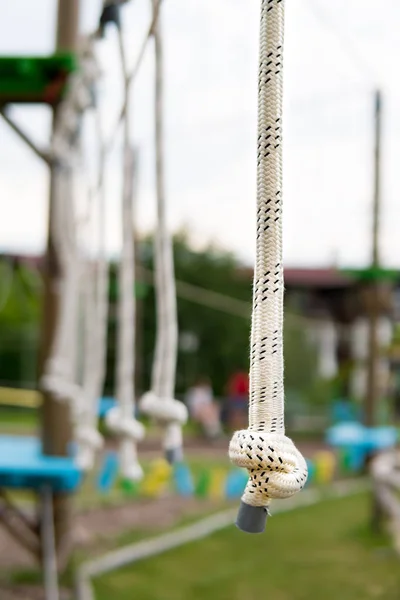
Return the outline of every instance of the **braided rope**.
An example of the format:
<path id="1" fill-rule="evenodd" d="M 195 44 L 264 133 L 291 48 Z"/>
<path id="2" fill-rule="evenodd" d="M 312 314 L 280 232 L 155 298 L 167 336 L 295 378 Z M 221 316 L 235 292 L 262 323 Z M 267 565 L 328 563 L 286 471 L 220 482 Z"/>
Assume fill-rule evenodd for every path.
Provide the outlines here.
<path id="1" fill-rule="evenodd" d="M 57 324 L 51 352 L 41 383 L 44 390 L 53 393 L 57 399 L 74 402 L 79 394 L 79 389 L 75 382 L 75 362 L 74 357 L 77 338 L 77 324 L 80 271 L 73 220 L 74 212 L 72 186 L 72 174 L 70 166 L 60 166 L 55 174 L 54 207 L 51 223 L 53 234 L 53 239 L 57 247 L 62 272 L 58 285 L 58 292 L 60 297 Z"/>
<path id="2" fill-rule="evenodd" d="M 106 255 L 106 230 L 105 221 L 106 213 L 104 180 L 105 166 L 104 140 L 102 134 L 99 110 L 95 111 L 96 122 L 97 144 L 99 148 L 99 183 L 93 196 L 98 196 L 98 227 L 99 249 L 97 259 L 93 265 L 91 260 L 87 261 L 85 275 L 82 282 L 84 295 L 84 348 L 83 399 L 75 418 L 76 426 L 76 436 L 78 443 L 77 463 L 82 469 L 87 470 L 91 469 L 94 463 L 96 451 L 102 447 L 104 441 L 98 432 L 98 402 L 103 389 L 106 370 L 106 354 L 107 342 L 109 273 Z"/>
<path id="3" fill-rule="evenodd" d="M 106 422 L 109 428 L 120 437 L 120 470 L 125 478 L 136 480 L 141 478 L 143 473 L 137 458 L 136 443 L 143 439 L 145 431 L 143 425 L 134 418 L 135 406 L 134 375 L 135 351 L 135 306 L 134 287 L 135 269 L 134 242 L 133 238 L 134 226 L 133 207 L 136 195 L 132 184 L 137 182 L 137 155 L 129 145 L 128 119 L 125 126 L 124 159 L 124 182 L 122 220 L 123 238 L 122 254 L 119 271 L 119 284 L 120 296 L 118 310 L 117 390 L 118 408 L 111 410 L 106 416 Z"/>
<path id="4" fill-rule="evenodd" d="M 268 506 L 272 498 L 287 498 L 303 488 L 307 478 L 306 462 L 291 440 L 285 436 L 284 418 L 283 353 L 283 297 L 284 291 L 282 249 L 282 108 L 283 74 L 284 0 L 261 0 L 260 59 L 258 99 L 257 212 L 257 227 L 256 260 L 254 273 L 250 371 L 249 429 L 235 433 L 231 441 L 229 452 L 233 463 L 248 470 L 250 477 L 242 498 L 242 504 L 237 523 L 239 527 L 248 532 L 258 532 L 264 529 Z"/>
<path id="5" fill-rule="evenodd" d="M 157 328 L 152 377 L 152 392 L 142 398 L 140 405 L 142 411 L 161 423 L 164 428 L 163 446 L 168 460 L 172 461 L 182 457 L 182 426 L 187 420 L 187 411 L 185 406 L 174 399 L 177 355 L 178 334 L 177 309 L 172 240 L 166 225 L 163 138 L 163 86 L 162 65 L 163 53 L 160 18 L 155 20 L 153 31 L 155 48 L 155 113 L 156 159 L 157 215 L 157 228 L 155 238 L 155 259 Z M 154 15 L 158 9 L 159 4 L 158 0 L 152 0 Z"/>
<path id="6" fill-rule="evenodd" d="M 119 279 L 118 329 L 117 372 L 117 392 L 118 406 L 107 413 L 106 422 L 110 430 L 120 437 L 120 469 L 123 476 L 128 479 L 137 480 L 142 478 L 143 472 L 138 460 L 137 451 L 137 442 L 144 438 L 145 430 L 143 425 L 136 420 L 134 415 L 135 411 L 134 371 L 135 361 L 135 324 L 136 308 L 134 291 L 135 273 L 135 256 L 134 233 L 136 194 L 136 187 L 138 179 L 138 156 L 131 146 L 130 137 L 130 84 L 121 25 L 118 25 L 118 34 L 120 57 L 125 86 L 123 156 L 124 154 L 123 175 L 122 222 L 122 253 L 118 275 Z"/>
<path id="7" fill-rule="evenodd" d="M 91 106 L 93 101 L 91 90 L 99 75 L 94 53 L 93 40 L 88 38 L 82 46 L 80 60 L 80 70 L 70 79 L 68 94 L 60 110 L 52 142 L 52 154 L 57 166 L 55 173 L 55 199 L 51 225 L 53 237 L 61 267 L 59 312 L 51 354 L 41 383 L 44 389 L 54 394 L 58 400 L 71 402 L 75 437 L 78 443 L 77 462 L 84 470 L 93 465 L 95 451 L 101 447 L 102 439 L 97 430 L 97 403 L 103 385 L 104 373 L 107 315 L 108 272 L 104 245 L 100 249 L 99 261 L 94 271 L 89 261 L 82 268 L 78 245 L 77 222 L 74 203 L 73 178 L 81 158 L 80 145 L 80 126 L 84 111 Z M 82 386 L 77 383 L 76 360 L 77 356 L 80 288 L 83 282 L 85 313 L 85 364 Z M 104 239 L 104 205 L 103 188 L 99 185 L 100 203 L 100 239 Z M 100 159 L 99 169 L 103 172 L 104 160 Z"/>

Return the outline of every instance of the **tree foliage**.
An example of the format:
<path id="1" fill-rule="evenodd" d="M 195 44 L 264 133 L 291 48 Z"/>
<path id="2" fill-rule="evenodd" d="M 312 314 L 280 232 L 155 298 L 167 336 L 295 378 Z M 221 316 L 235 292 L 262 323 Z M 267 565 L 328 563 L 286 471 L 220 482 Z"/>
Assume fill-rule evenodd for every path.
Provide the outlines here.
<path id="1" fill-rule="evenodd" d="M 234 369 L 247 368 L 249 349 L 249 318 L 238 316 L 182 298 L 178 297 L 178 316 L 180 332 L 187 332 L 196 337 L 198 344 L 197 351 L 189 352 L 180 346 L 178 358 L 177 379 L 177 392 L 182 393 L 199 376 L 207 376 L 211 379 L 215 393 L 222 394 L 228 378 Z M 174 239 L 174 254 L 176 279 L 208 290 L 245 301 L 251 302 L 251 284 L 248 279 L 240 275 L 239 264 L 232 255 L 211 246 L 199 252 L 191 250 L 186 234 L 182 233 Z M 150 287 L 143 305 L 143 326 L 145 334 L 143 338 L 143 379 L 145 387 L 149 385 L 155 338 L 155 299 L 154 288 Z M 140 254 L 143 266 L 153 270 L 153 253 L 151 239 L 143 240 Z"/>
<path id="2" fill-rule="evenodd" d="M 182 394 L 198 377 L 209 376 L 216 395 L 224 395 L 227 381 L 235 370 L 248 368 L 251 301 L 251 270 L 245 268 L 232 254 L 211 246 L 199 251 L 193 250 L 187 235 L 182 232 L 174 237 L 174 255 L 176 280 L 247 303 L 249 310 L 241 316 L 204 305 L 199 294 L 198 302 L 178 296 L 178 312 L 179 330 L 181 334 L 177 370 L 177 393 Z M 15 270 L 12 287 L 9 296 L 0 313 L 0 380 L 19 382 L 24 375 L 21 365 L 21 355 L 26 366 L 29 351 L 30 373 L 34 372 L 37 355 L 38 337 L 41 309 L 41 297 L 40 276 L 25 267 L 18 266 Z M 155 290 L 148 276 L 154 270 L 153 239 L 148 237 L 138 243 L 138 261 L 146 277 L 139 276 L 135 288 L 137 299 L 137 374 L 136 381 L 139 393 L 149 388 L 154 350 L 156 327 Z M 315 391 L 316 356 L 301 322 L 287 314 L 285 320 L 285 373 L 287 396 L 294 395 L 311 400 Z M 117 281 L 117 265 L 113 263 L 110 267 L 109 312 L 106 393 L 113 394 L 115 379 L 118 286 Z M 182 343 L 185 337 L 198 342 L 191 348 Z M 5 278 L 0 276 L 0 293 Z"/>
<path id="3" fill-rule="evenodd" d="M 41 310 L 40 303 L 40 277 L 28 267 L 17 263 L 12 264 L 4 259 L 0 264 L 0 381 L 7 383 L 18 384 L 35 381 L 36 373 L 36 367 L 38 351 L 39 333 L 39 323 Z"/>

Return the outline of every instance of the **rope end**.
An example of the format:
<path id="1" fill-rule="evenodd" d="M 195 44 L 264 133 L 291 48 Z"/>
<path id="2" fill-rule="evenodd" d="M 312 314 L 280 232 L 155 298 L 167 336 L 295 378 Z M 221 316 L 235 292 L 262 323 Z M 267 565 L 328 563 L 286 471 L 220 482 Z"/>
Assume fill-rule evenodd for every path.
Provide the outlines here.
<path id="1" fill-rule="evenodd" d="M 264 507 L 258 507 L 249 505 L 242 500 L 239 509 L 238 515 L 235 524 L 242 532 L 256 534 L 263 533 L 265 530 L 267 518 L 269 514 L 268 509 Z"/>
<path id="2" fill-rule="evenodd" d="M 172 465 L 178 462 L 182 462 L 183 458 L 183 451 L 182 447 L 176 447 L 178 448 L 166 449 L 165 452 L 165 457 L 168 463 Z"/>

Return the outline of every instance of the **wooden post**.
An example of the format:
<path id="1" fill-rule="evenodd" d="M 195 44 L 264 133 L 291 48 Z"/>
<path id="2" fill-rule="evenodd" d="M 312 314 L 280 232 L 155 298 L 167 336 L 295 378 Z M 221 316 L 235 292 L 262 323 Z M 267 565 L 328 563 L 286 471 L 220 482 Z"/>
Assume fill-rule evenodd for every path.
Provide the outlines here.
<path id="1" fill-rule="evenodd" d="M 55 173 L 56 165 L 51 165 L 50 170 L 49 222 L 44 279 L 44 286 L 42 336 L 40 371 L 43 373 L 46 362 L 50 355 L 54 336 L 59 307 L 59 296 L 58 289 L 61 275 L 60 266 L 50 226 L 53 210 L 55 187 Z M 44 393 L 41 415 L 41 422 L 43 449 L 44 453 L 50 455 L 63 456 L 67 455 L 71 437 L 71 424 L 69 404 L 56 401 L 51 394 Z M 79 8 L 80 0 L 59 0 L 58 8 L 56 44 L 56 51 L 75 51 L 77 47 L 78 35 Z M 55 494 L 53 501 L 54 526 L 57 550 L 59 557 L 59 566 L 65 561 L 69 554 L 71 536 L 70 515 L 70 504 L 69 497 L 64 494 Z M 53 129 L 55 126 L 58 114 L 59 106 L 55 106 L 53 112 Z"/>
<path id="2" fill-rule="evenodd" d="M 376 425 L 376 412 L 379 393 L 378 370 L 379 349 L 378 334 L 378 323 L 380 312 L 380 291 L 379 281 L 374 280 L 370 283 L 368 308 L 369 318 L 369 339 L 367 387 L 365 402 L 364 420 L 365 424 L 370 427 Z M 378 268 L 379 264 L 379 230 L 381 195 L 381 126 L 382 100 L 380 90 L 375 90 L 374 130 L 374 184 L 373 207 L 372 242 L 372 267 Z"/>

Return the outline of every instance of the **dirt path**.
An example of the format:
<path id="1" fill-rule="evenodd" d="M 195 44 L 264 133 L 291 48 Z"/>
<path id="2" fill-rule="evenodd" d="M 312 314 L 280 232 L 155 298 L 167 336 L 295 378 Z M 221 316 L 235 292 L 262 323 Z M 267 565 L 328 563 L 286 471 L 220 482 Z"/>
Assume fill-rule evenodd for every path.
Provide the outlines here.
<path id="1" fill-rule="evenodd" d="M 0 596 L 1 600 L 46 600 L 42 589 L 40 586 L 5 586 L 0 584 Z M 66 590 L 60 590 L 60 600 L 72 600 L 72 595 L 70 591 Z"/>

